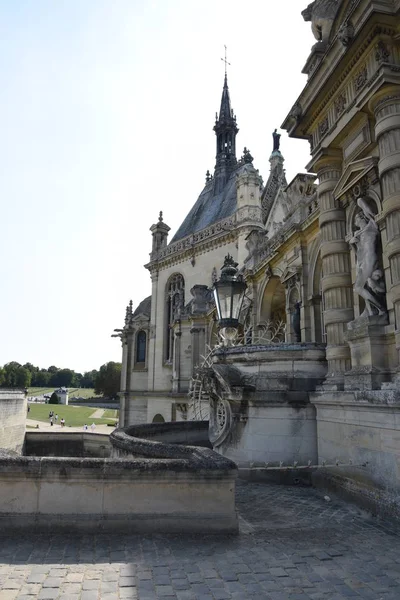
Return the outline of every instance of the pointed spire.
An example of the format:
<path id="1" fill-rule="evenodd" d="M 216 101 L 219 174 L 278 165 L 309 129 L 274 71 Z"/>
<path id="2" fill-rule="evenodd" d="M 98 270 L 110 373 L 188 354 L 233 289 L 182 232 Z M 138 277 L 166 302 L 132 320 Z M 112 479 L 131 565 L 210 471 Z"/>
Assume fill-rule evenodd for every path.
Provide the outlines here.
<path id="1" fill-rule="evenodd" d="M 224 82 L 220 108 L 219 117 L 219 121 L 227 121 L 235 119 L 231 106 L 230 96 L 229 91 L 227 80 L 227 73 L 225 72 Z"/>
<path id="2" fill-rule="evenodd" d="M 129 325 L 130 322 L 133 314 L 133 304 L 132 300 L 130 300 L 128 306 L 126 307 L 125 324 L 125 325 Z"/>
<path id="3" fill-rule="evenodd" d="M 216 114 L 216 121 L 214 126 L 214 130 L 216 134 L 216 165 L 214 179 L 218 179 L 215 182 L 215 192 L 218 193 L 224 187 L 232 169 L 236 163 L 236 135 L 239 131 L 237 125 L 235 116 L 231 107 L 231 103 L 226 72 L 225 73 L 219 116 Z"/>

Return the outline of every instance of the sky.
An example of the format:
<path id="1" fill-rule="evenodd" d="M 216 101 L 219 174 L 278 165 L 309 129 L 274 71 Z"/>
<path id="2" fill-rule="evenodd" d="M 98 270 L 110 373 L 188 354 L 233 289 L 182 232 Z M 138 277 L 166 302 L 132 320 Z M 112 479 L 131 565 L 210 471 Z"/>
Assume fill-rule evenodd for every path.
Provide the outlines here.
<path id="1" fill-rule="evenodd" d="M 259 0 L 50 0 L 0 0 L 0 200 L 1 204 L 0 267 L 0 366 L 10 361 L 29 362 L 43 368 L 53 365 L 81 372 L 97 368 L 110 360 L 121 361 L 120 340 L 111 337 L 114 328 L 122 327 L 126 306 L 131 298 L 134 306 L 151 293 L 150 277 L 143 265 L 148 262 L 151 245 L 150 226 L 157 221 L 160 209 L 171 229 L 170 240 L 203 188 L 207 169 L 214 170 L 215 159 L 214 113 L 219 110 L 224 74 L 224 44 L 228 54 L 228 81 L 232 104 L 240 131 L 237 137 L 238 158 L 246 145 L 265 181 L 268 176 L 273 128 L 279 128 L 307 81 L 301 72 L 315 39 L 300 13 L 308 2 Z M 282 130 L 281 145 L 288 181 L 304 170 L 309 158 L 308 142 L 290 139 Z"/>

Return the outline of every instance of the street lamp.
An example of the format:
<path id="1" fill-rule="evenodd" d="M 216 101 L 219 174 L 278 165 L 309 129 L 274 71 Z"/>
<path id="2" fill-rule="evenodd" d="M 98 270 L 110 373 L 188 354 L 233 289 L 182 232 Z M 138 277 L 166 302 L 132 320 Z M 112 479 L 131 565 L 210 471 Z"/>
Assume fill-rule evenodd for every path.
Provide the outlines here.
<path id="1" fill-rule="evenodd" d="M 221 275 L 219 280 L 214 283 L 213 292 L 216 305 L 220 333 L 225 345 L 231 345 L 236 336 L 239 323 L 239 317 L 245 292 L 247 286 L 237 268 L 238 264 L 234 261 L 233 257 L 228 254 L 225 258 L 223 267 L 221 269 Z"/>

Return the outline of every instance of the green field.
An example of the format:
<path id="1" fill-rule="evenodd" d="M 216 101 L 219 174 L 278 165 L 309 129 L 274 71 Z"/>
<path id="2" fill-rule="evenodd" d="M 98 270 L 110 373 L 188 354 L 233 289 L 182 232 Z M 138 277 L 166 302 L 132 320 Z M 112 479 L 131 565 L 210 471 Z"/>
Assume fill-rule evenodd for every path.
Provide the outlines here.
<path id="1" fill-rule="evenodd" d="M 94 407 L 56 405 L 29 403 L 30 410 L 26 418 L 45 422 L 49 422 L 49 413 L 51 409 L 54 413 L 59 415 L 58 424 L 63 417 L 65 420 L 66 426 L 77 427 L 86 424 L 90 426 L 93 422 L 97 425 L 104 424 L 114 425 L 118 417 L 118 412 L 120 411 L 107 409 L 102 418 L 92 418 L 91 415 L 98 409 Z M 109 418 L 114 414 L 115 418 Z"/>
<path id="2" fill-rule="evenodd" d="M 91 398 L 102 397 L 95 394 L 94 389 L 87 388 L 68 388 L 68 392 L 70 400 L 74 396 L 81 397 L 86 399 Z M 28 390 L 28 396 L 41 396 L 45 394 L 49 394 L 50 395 L 54 392 L 55 388 L 53 387 L 42 388 L 36 387 L 29 387 Z"/>

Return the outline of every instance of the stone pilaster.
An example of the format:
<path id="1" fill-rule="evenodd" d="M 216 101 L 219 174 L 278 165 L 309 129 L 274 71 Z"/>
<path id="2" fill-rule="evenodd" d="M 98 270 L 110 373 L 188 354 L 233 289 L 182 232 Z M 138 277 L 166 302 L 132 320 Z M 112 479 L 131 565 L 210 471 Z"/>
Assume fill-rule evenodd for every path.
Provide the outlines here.
<path id="1" fill-rule="evenodd" d="M 120 403 L 121 401 L 119 424 L 121 428 L 129 424 L 129 401 L 131 386 L 132 360 L 132 356 L 134 339 L 134 335 L 133 331 L 127 331 L 123 339 L 123 351 L 121 375 L 121 394 Z"/>
<path id="2" fill-rule="evenodd" d="M 163 302 L 163 298 L 158 299 L 158 286 L 159 274 L 157 269 L 151 272 L 152 291 L 151 314 L 149 334 L 148 345 L 148 390 L 155 391 L 155 385 L 156 351 L 156 344 L 157 340 L 156 335 L 156 331 L 157 315 L 160 310 L 157 302 Z M 162 328 L 162 322 L 158 325 L 159 329 Z"/>
<path id="3" fill-rule="evenodd" d="M 347 323 L 354 318 L 353 305 L 353 293 L 351 275 L 350 250 L 345 238 L 346 234 L 346 225 L 345 212 L 333 195 L 333 191 L 341 174 L 341 163 L 330 159 L 320 163 L 318 171 L 319 184 L 318 189 L 318 198 L 320 210 L 321 254 L 323 268 L 322 289 L 324 301 L 324 321 L 326 333 L 328 372 L 327 380 L 341 389 L 344 381 L 344 373 L 351 368 L 350 350 L 344 339 Z"/>
<path id="4" fill-rule="evenodd" d="M 386 242 L 383 249 L 390 266 L 390 277 L 387 283 L 394 309 L 394 315 L 396 335 L 396 348 L 400 353 L 400 88 L 396 87 L 376 99 L 374 109 L 376 121 L 375 126 L 375 132 L 379 150 L 379 171 L 382 193 L 382 216 L 386 224 Z"/>
<path id="5" fill-rule="evenodd" d="M 180 320 L 174 324 L 174 342 L 173 365 L 172 388 L 173 392 L 179 393 L 181 390 L 180 380 L 181 378 L 181 338 L 182 334 Z"/>
<path id="6" fill-rule="evenodd" d="M 190 330 L 191 336 L 191 353 L 192 369 L 194 369 L 200 365 L 203 360 L 202 358 L 205 354 L 205 344 L 206 340 L 205 336 L 206 332 L 206 322 L 204 318 L 192 318 L 192 326 Z"/>

